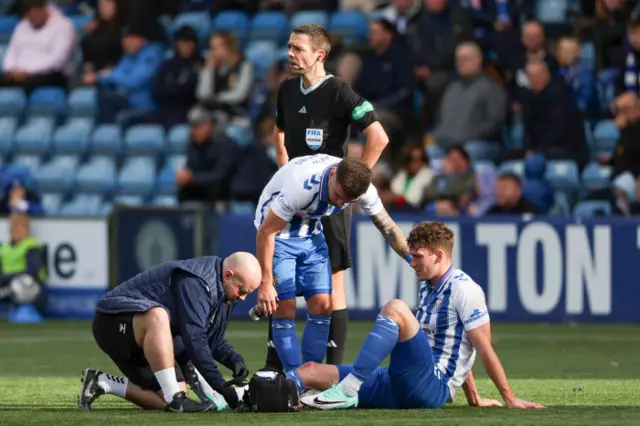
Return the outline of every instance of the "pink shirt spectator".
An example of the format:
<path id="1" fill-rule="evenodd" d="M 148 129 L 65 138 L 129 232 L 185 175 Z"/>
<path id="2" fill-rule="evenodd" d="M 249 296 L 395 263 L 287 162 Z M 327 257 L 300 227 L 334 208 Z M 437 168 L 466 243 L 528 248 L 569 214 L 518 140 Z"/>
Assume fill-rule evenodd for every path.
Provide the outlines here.
<path id="1" fill-rule="evenodd" d="M 41 28 L 35 28 L 25 19 L 21 20 L 14 31 L 4 57 L 3 71 L 24 71 L 29 75 L 61 72 L 68 77 L 74 73 L 75 65 L 74 57 L 76 42 L 75 28 L 72 21 L 65 16 L 54 5 L 50 5 L 46 8 L 50 13 L 48 20 Z"/>

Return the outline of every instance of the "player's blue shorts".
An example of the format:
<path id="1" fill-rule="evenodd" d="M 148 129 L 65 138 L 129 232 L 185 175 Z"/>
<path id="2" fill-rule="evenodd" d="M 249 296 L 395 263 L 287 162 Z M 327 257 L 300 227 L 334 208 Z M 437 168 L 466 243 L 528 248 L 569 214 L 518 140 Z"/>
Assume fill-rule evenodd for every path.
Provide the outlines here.
<path id="1" fill-rule="evenodd" d="M 425 334 L 420 330 L 416 336 L 404 342 L 398 343 L 391 353 L 389 367 L 378 367 L 362 385 L 358 393 L 359 401 L 358 408 L 407 409 L 442 408 L 449 398 L 450 392 L 445 379 L 436 374 L 434 361 L 430 345 Z M 340 365 L 338 368 L 341 381 L 354 370 L 352 365 Z"/>
<path id="2" fill-rule="evenodd" d="M 277 293 L 280 300 L 286 300 L 295 299 L 299 294 L 307 299 L 318 294 L 331 294 L 332 288 L 331 269 L 327 245 L 323 234 L 319 233 L 307 238 L 276 239 L 273 262 L 273 274 Z"/>

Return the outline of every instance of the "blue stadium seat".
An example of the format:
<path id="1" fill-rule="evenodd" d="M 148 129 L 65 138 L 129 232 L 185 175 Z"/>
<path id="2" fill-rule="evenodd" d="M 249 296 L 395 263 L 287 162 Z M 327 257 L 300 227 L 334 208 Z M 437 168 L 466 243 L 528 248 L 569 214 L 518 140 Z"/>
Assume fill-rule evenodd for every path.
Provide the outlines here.
<path id="1" fill-rule="evenodd" d="M 595 190 L 607 188 L 611 187 L 611 175 L 612 171 L 611 167 L 603 167 L 596 163 L 589 163 L 584 169 L 582 173 L 581 180 L 584 188 L 588 190 Z"/>
<path id="2" fill-rule="evenodd" d="M 581 57 L 583 62 L 590 70 L 594 70 L 596 65 L 596 55 L 595 46 L 593 42 L 588 42 L 581 45 Z"/>
<path id="3" fill-rule="evenodd" d="M 57 87 L 41 87 L 34 90 L 29 97 L 27 106 L 28 112 L 30 116 L 47 116 L 60 117 L 66 113 L 66 95 L 64 89 Z"/>
<path id="4" fill-rule="evenodd" d="M 509 129 L 508 136 L 508 147 L 511 149 L 517 149 L 523 147 L 524 139 L 524 126 L 522 122 L 518 120 L 513 123 Z"/>
<path id="5" fill-rule="evenodd" d="M 38 168 L 34 173 L 35 180 L 38 185 L 39 190 L 46 192 L 55 192 L 66 193 L 72 190 L 76 172 L 79 162 L 79 158 L 72 155 L 61 155 L 55 157 L 49 162 Z"/>
<path id="6" fill-rule="evenodd" d="M 249 202 L 232 202 L 231 205 L 231 212 L 235 214 L 250 214 L 255 213 L 256 209 L 255 205 L 253 203 Z"/>
<path id="7" fill-rule="evenodd" d="M 100 216 L 103 208 L 103 203 L 101 195 L 91 194 L 80 194 L 75 196 L 72 201 L 63 205 L 59 210 L 58 214 L 64 216 Z"/>
<path id="8" fill-rule="evenodd" d="M 113 156 L 118 156 L 123 152 L 122 131 L 119 125 L 113 124 L 104 124 L 96 127 L 91 138 L 91 151 L 95 154 L 101 154 Z"/>
<path id="9" fill-rule="evenodd" d="M 118 176 L 119 195 L 135 195 L 148 196 L 153 190 L 155 186 L 155 179 L 156 169 L 155 162 L 148 158 L 134 158 L 127 158 Z"/>
<path id="10" fill-rule="evenodd" d="M 273 41 L 277 43 L 283 42 L 289 33 L 289 18 L 284 12 L 274 12 L 270 11 L 268 12 L 261 12 L 256 14 L 251 22 L 250 37 L 251 40 L 258 40 Z"/>
<path id="11" fill-rule="evenodd" d="M 115 163 L 111 157 L 103 156 L 94 156 L 91 160 L 79 167 L 75 177 L 76 179 L 76 190 L 81 193 L 99 194 L 112 193 L 116 187 L 116 168 Z"/>
<path id="12" fill-rule="evenodd" d="M 225 130 L 226 135 L 233 140 L 240 146 L 246 146 L 250 144 L 252 140 L 251 137 L 251 133 L 241 126 L 236 124 L 230 123 Z"/>
<path id="13" fill-rule="evenodd" d="M 277 46 L 275 42 L 266 40 L 264 41 L 250 41 L 244 52 L 246 58 L 254 64 L 255 76 L 258 79 L 263 79 L 265 78 L 270 67 L 275 60 L 277 52 Z"/>
<path id="14" fill-rule="evenodd" d="M 141 196 L 133 195 L 119 195 L 113 198 L 113 204 L 117 206 L 139 206 L 143 205 L 143 199 Z"/>
<path id="15" fill-rule="evenodd" d="M 47 215 L 57 215 L 62 204 L 63 196 L 58 193 L 49 193 L 47 194 L 42 194 L 41 199 L 44 210 Z"/>
<path id="16" fill-rule="evenodd" d="M 0 42 L 5 44 L 9 42 L 12 34 L 19 21 L 19 17 L 12 15 L 0 16 Z"/>
<path id="17" fill-rule="evenodd" d="M 162 169 L 158 175 L 156 181 L 156 189 L 157 193 L 162 194 L 175 194 L 177 189 L 175 179 L 176 169 L 169 164 Z"/>
<path id="18" fill-rule="evenodd" d="M 600 200 L 588 200 L 579 202 L 575 207 L 573 212 L 574 216 L 585 218 L 589 218 L 597 216 L 610 216 L 612 213 L 612 207 L 610 203 L 606 201 Z"/>
<path id="19" fill-rule="evenodd" d="M 603 152 L 612 153 L 617 143 L 620 136 L 620 133 L 613 120 L 601 120 L 596 126 L 594 130 L 594 136 L 596 144 L 596 150 L 599 152 Z"/>
<path id="20" fill-rule="evenodd" d="M 171 168 L 171 169 L 175 171 L 180 168 L 182 168 L 186 166 L 186 162 L 187 160 L 186 155 L 173 155 L 168 158 L 167 162 L 167 166 Z"/>
<path id="21" fill-rule="evenodd" d="M 567 13 L 568 7 L 567 0 L 546 0 L 537 2 L 536 16 L 539 21 L 543 23 L 549 23 L 553 24 L 560 23 L 564 23 L 568 20 Z"/>
<path id="22" fill-rule="evenodd" d="M 23 126 L 18 129 L 15 135 L 15 151 L 22 153 L 36 153 L 41 155 L 45 155 L 50 151 L 53 133 L 55 126 L 53 121 L 46 119 L 32 119 Z"/>
<path id="23" fill-rule="evenodd" d="M 573 160 L 550 160 L 547 165 L 546 176 L 547 179 L 553 188 L 566 191 L 578 190 L 580 184 L 578 166 Z"/>
<path id="24" fill-rule="evenodd" d="M 78 87 L 71 91 L 68 98 L 68 106 L 69 114 L 74 117 L 95 117 L 97 110 L 97 91 L 95 87 Z"/>
<path id="25" fill-rule="evenodd" d="M 13 164 L 26 168 L 33 177 L 35 175 L 36 171 L 40 169 L 42 161 L 39 155 L 20 154 L 16 156 L 13 160 Z"/>
<path id="26" fill-rule="evenodd" d="M 225 10 L 218 13 L 213 19 L 212 23 L 214 32 L 223 30 L 231 32 L 240 43 L 246 39 L 246 35 L 249 33 L 250 23 L 249 17 L 246 13 L 239 11 Z"/>
<path id="27" fill-rule="evenodd" d="M 92 18 L 88 16 L 82 15 L 75 15 L 73 16 L 69 16 L 69 19 L 73 22 L 76 32 L 80 37 L 84 35 L 84 31 L 83 28 L 87 23 L 91 22 Z"/>
<path id="28" fill-rule="evenodd" d="M 179 124 L 173 126 L 169 131 L 167 137 L 168 143 L 169 153 L 174 154 L 180 154 L 186 152 L 189 141 L 189 126 L 186 124 Z"/>
<path id="29" fill-rule="evenodd" d="M 16 118 L 8 117 L 0 117 L 0 154 L 4 155 L 8 155 L 12 153 L 14 146 L 14 140 L 18 122 Z"/>
<path id="30" fill-rule="evenodd" d="M 53 145 L 54 151 L 61 154 L 63 153 L 82 154 L 86 153 L 89 147 L 89 143 L 93 127 L 91 119 L 78 119 L 71 119 L 64 125 L 57 128 L 54 133 L 53 138 Z"/>
<path id="31" fill-rule="evenodd" d="M 27 98 L 24 91 L 20 88 L 5 87 L 7 88 L 0 88 L 0 114 L 4 117 L 15 117 L 17 118 L 21 116 L 27 104 Z"/>
<path id="32" fill-rule="evenodd" d="M 183 26 L 188 26 L 192 28 L 197 32 L 200 45 L 203 46 L 207 44 L 207 40 L 211 32 L 211 18 L 208 12 L 185 12 L 177 15 L 174 19 L 171 25 L 171 31 L 172 35 L 171 40 L 173 40 L 173 35 L 177 30 Z"/>
<path id="33" fill-rule="evenodd" d="M 177 198 L 174 196 L 166 195 L 162 195 L 154 198 L 152 202 L 153 207 L 154 206 L 161 207 L 174 207 L 178 205 Z"/>
<path id="34" fill-rule="evenodd" d="M 300 25 L 307 24 L 317 24 L 321 25 L 327 29 L 329 25 L 329 16 L 326 11 L 318 10 L 313 11 L 300 11 L 293 14 L 290 21 L 290 28 L 292 29 Z"/>
<path id="35" fill-rule="evenodd" d="M 165 153 L 166 149 L 166 142 L 164 130 L 162 126 L 153 124 L 142 124 L 129 127 L 125 133 L 124 138 L 125 152 L 130 155 L 134 155 L 151 154 L 156 155 Z"/>
<path id="36" fill-rule="evenodd" d="M 500 148 L 499 144 L 495 142 L 483 141 L 469 141 L 464 143 L 464 147 L 470 157 L 472 162 L 479 161 L 493 161 L 497 158 L 500 153 Z"/>
<path id="37" fill-rule="evenodd" d="M 368 32 L 368 23 L 366 15 L 364 13 L 357 11 L 338 11 L 331 15 L 329 26 L 329 29 L 332 33 L 340 35 L 345 43 L 349 44 L 353 43 L 366 41 Z"/>
<path id="38" fill-rule="evenodd" d="M 439 160 L 445 157 L 445 152 L 440 146 L 435 143 L 432 143 L 426 146 L 426 153 L 430 160 Z"/>
<path id="39" fill-rule="evenodd" d="M 512 160 L 501 163 L 498 170 L 500 174 L 512 173 L 518 175 L 522 179 L 524 179 L 524 162 L 521 160 Z"/>

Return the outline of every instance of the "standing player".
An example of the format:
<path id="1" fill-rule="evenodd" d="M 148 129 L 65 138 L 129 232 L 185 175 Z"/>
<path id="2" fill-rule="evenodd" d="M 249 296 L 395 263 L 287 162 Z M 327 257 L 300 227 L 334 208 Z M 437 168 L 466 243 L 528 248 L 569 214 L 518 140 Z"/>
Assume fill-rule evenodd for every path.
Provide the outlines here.
<path id="1" fill-rule="evenodd" d="M 258 293 L 258 308 L 262 312 L 273 316 L 273 342 L 286 372 L 301 366 L 303 361 L 323 362 L 328 339 L 331 309 L 331 270 L 328 250 L 320 220 L 324 216 L 337 213 L 356 199 L 365 213 L 371 216 L 373 222 L 398 254 L 408 260 L 409 250 L 404 236 L 385 210 L 371 181 L 371 170 L 360 161 L 321 154 L 296 158 L 279 169 L 264 189 L 259 202 L 254 221 L 257 228 L 257 257 L 261 266 L 262 278 Z M 296 295 L 303 295 L 307 301 L 308 317 L 300 346 L 295 330 Z"/>
<path id="2" fill-rule="evenodd" d="M 412 257 L 411 264 L 420 280 L 426 281 L 419 291 L 419 305 L 415 317 L 405 302 L 397 299 L 387 303 L 378 316 L 373 329 L 366 339 L 354 364 L 337 366 L 310 364 L 287 374 L 297 384 L 301 394 L 306 388 L 327 389 L 323 393 L 302 397 L 302 403 L 319 409 L 343 409 L 352 407 L 397 409 L 441 408 L 447 401 L 452 402 L 461 385 L 471 406 L 501 405 L 498 401 L 484 400 L 479 397 L 471 371 L 477 351 L 488 373 L 509 408 L 543 408 L 540 404 L 518 399 L 512 391 L 500 360 L 492 347 L 489 317 L 483 290 L 464 272 L 453 267 L 451 257 L 454 237 L 453 232 L 440 222 L 424 222 L 414 227 L 407 240 Z M 389 354 L 390 358 L 389 367 L 377 367 Z"/>
<path id="3" fill-rule="evenodd" d="M 349 137 L 351 123 L 367 138 L 362 160 L 370 169 L 374 166 L 388 142 L 388 138 L 379 121 L 372 104 L 354 92 L 346 82 L 325 72 L 324 64 L 331 47 L 328 34 L 321 25 L 312 24 L 294 27 L 289 39 L 289 56 L 292 72 L 295 76 L 284 81 L 278 90 L 276 121 L 276 154 L 279 168 L 291 159 L 312 154 L 323 153 L 339 157 L 344 157 L 344 146 Z M 344 287 L 344 271 L 351 267 L 350 244 L 351 209 L 347 208 L 339 213 L 323 219 L 322 224 L 328 246 L 333 276 L 332 313 L 327 363 L 338 364 L 342 362 L 347 335 L 347 314 Z M 280 370 L 282 365 L 274 348 L 270 322 L 266 368 Z"/>

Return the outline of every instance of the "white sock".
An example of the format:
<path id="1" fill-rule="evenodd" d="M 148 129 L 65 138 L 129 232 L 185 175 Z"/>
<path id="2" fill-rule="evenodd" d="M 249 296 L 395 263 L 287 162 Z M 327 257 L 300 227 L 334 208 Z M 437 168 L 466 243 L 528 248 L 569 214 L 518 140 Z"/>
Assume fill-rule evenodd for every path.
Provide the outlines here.
<path id="1" fill-rule="evenodd" d="M 353 396 L 357 394 L 363 382 L 354 375 L 350 373 L 339 383 L 339 387 L 349 396 Z"/>
<path id="2" fill-rule="evenodd" d="M 125 377 L 114 376 L 103 373 L 98 376 L 98 382 L 100 386 L 106 394 L 114 395 L 125 399 L 128 384 L 129 380 Z"/>
<path id="3" fill-rule="evenodd" d="M 170 403 L 172 401 L 175 394 L 181 391 L 179 386 L 177 380 L 174 367 L 170 367 L 156 372 L 154 374 L 157 380 L 161 387 L 164 397 L 166 403 Z"/>

